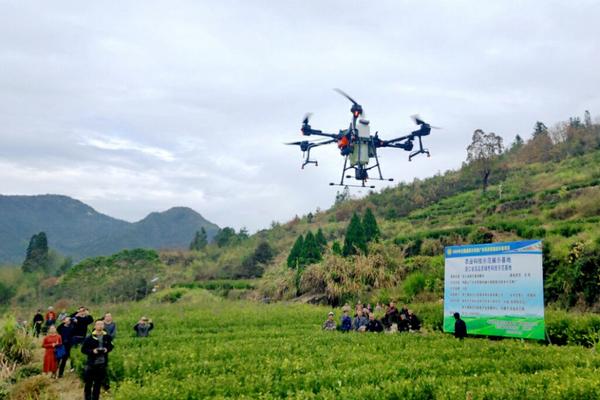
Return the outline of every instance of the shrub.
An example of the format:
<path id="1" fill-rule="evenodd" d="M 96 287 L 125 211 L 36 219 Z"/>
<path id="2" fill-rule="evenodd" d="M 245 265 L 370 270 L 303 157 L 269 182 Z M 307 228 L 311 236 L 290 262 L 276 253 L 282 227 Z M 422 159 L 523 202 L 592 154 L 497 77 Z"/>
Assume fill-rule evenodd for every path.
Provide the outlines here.
<path id="1" fill-rule="evenodd" d="M 10 398 L 13 400 L 49 400 L 58 398 L 58 394 L 52 386 L 52 381 L 47 375 L 37 375 L 19 381 L 12 387 Z"/>
<path id="2" fill-rule="evenodd" d="M 34 345 L 31 337 L 27 335 L 25 331 L 17 328 L 16 324 L 13 317 L 9 316 L 2 321 L 0 321 L 0 352 L 3 353 L 8 361 L 16 362 L 20 364 L 27 364 L 32 358 L 33 354 L 32 350 Z"/>
<path id="3" fill-rule="evenodd" d="M 428 238 L 422 241 L 420 254 L 427 256 L 435 256 L 443 254 L 444 247 L 439 239 L 432 239 Z"/>
<path id="4" fill-rule="evenodd" d="M 494 239 L 494 237 L 493 233 L 486 228 L 484 227 L 479 227 L 469 235 L 469 241 L 474 244 L 479 244 L 492 243 Z"/>
<path id="5" fill-rule="evenodd" d="M 181 288 L 178 288 L 174 289 L 170 289 L 162 292 L 158 294 L 158 301 L 164 303 L 173 303 L 177 302 L 180 298 L 188 292 L 186 289 Z"/>
<path id="6" fill-rule="evenodd" d="M 425 275 L 421 272 L 414 272 L 409 274 L 405 280 L 403 284 L 403 290 L 409 301 L 415 298 L 414 297 L 420 293 L 425 289 L 426 281 Z"/>
<path id="7" fill-rule="evenodd" d="M 546 329 L 552 344 L 564 345 L 568 344 L 581 345 L 589 347 L 597 345 L 600 336 L 600 315 L 572 313 L 563 310 L 557 311 L 551 310 L 546 313 L 545 319 L 546 321 Z"/>

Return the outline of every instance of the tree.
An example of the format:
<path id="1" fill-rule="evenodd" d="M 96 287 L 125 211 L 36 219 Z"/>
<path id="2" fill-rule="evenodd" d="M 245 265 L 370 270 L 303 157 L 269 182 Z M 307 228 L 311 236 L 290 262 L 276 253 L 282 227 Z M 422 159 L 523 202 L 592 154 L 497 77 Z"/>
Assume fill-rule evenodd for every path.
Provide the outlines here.
<path id="1" fill-rule="evenodd" d="M 240 272 L 235 276 L 242 278 L 260 277 L 264 272 L 264 265 L 268 263 L 273 257 L 274 253 L 270 245 L 265 240 L 257 246 L 252 255 L 244 259 L 242 263 Z"/>
<path id="2" fill-rule="evenodd" d="M 350 191 L 348 186 L 345 186 L 342 192 L 336 192 L 336 195 L 334 205 L 338 205 L 350 199 Z"/>
<path id="3" fill-rule="evenodd" d="M 320 248 L 321 254 L 322 254 L 324 250 L 327 246 L 327 241 L 325 237 L 321 228 L 319 228 L 315 236 L 316 241 Z"/>
<path id="4" fill-rule="evenodd" d="M 582 125 L 580 117 L 570 117 L 569 120 L 569 126 L 572 128 L 578 128 L 582 127 Z"/>
<path id="5" fill-rule="evenodd" d="M 534 130 L 533 135 L 534 138 L 539 135 L 544 134 L 548 134 L 548 129 L 546 125 L 542 122 L 541 121 L 537 121 L 534 126 Z"/>
<path id="6" fill-rule="evenodd" d="M 585 110 L 584 115 L 584 124 L 586 128 L 591 128 L 592 126 L 592 120 L 591 115 L 589 110 Z"/>
<path id="7" fill-rule="evenodd" d="M 302 235 L 299 235 L 291 249 L 287 259 L 287 264 L 289 268 L 294 268 L 294 269 L 299 267 L 301 263 L 302 252 L 303 252 L 304 239 Z"/>
<path id="8" fill-rule="evenodd" d="M 317 242 L 315 237 L 311 231 L 308 231 L 306 235 L 305 235 L 302 253 L 302 257 L 303 265 L 307 265 L 315 263 L 321 260 L 322 258 L 320 246 Z"/>
<path id="9" fill-rule="evenodd" d="M 254 252 L 253 257 L 256 262 L 260 263 L 265 264 L 272 260 L 274 256 L 274 252 L 272 248 L 267 241 L 262 241 L 257 247 Z"/>
<path id="10" fill-rule="evenodd" d="M 496 165 L 498 157 L 503 152 L 503 141 L 501 137 L 492 132 L 486 134 L 483 130 L 478 129 L 473 132 L 472 142 L 467 148 L 467 161 L 473 165 L 480 175 L 482 182 L 482 189 L 485 194 L 487 188 L 490 176 Z"/>
<path id="11" fill-rule="evenodd" d="M 549 161 L 552 157 L 552 153 L 553 143 L 548 130 L 543 123 L 537 122 L 535 126 L 532 138 L 527 145 L 527 151 L 523 153 L 528 159 L 529 162 L 542 162 Z"/>
<path id="12" fill-rule="evenodd" d="M 45 232 L 41 232 L 33 235 L 30 240 L 26 253 L 26 257 L 22 265 L 23 272 L 32 272 L 45 271 L 48 265 L 49 257 L 48 241 Z"/>
<path id="13" fill-rule="evenodd" d="M 348 226 L 345 237 L 344 242 L 343 250 L 342 252 L 344 256 L 354 255 L 358 253 L 359 251 L 365 254 L 367 253 L 367 242 L 364 230 L 360 219 L 356 213 L 354 213 Z"/>
<path id="14" fill-rule="evenodd" d="M 191 243 L 190 244 L 189 249 L 198 251 L 204 249 L 208 243 L 206 230 L 203 226 L 200 231 L 196 231 L 195 236 Z"/>
<path id="15" fill-rule="evenodd" d="M 341 256 L 343 255 L 342 247 L 338 241 L 334 241 L 332 245 L 332 253 Z"/>
<path id="16" fill-rule="evenodd" d="M 215 235 L 214 240 L 218 247 L 223 247 L 227 246 L 231 244 L 235 241 L 237 237 L 234 229 L 230 227 L 224 227 Z"/>
<path id="17" fill-rule="evenodd" d="M 249 238 L 249 234 L 247 229 L 244 225 L 244 227 L 242 227 L 237 235 L 237 238 L 241 241 Z"/>
<path id="18" fill-rule="evenodd" d="M 517 134 L 511 146 L 510 150 L 511 152 L 515 152 L 522 148 L 524 144 L 524 142 L 520 135 Z"/>
<path id="19" fill-rule="evenodd" d="M 364 214 L 362 223 L 365 236 L 367 242 L 374 241 L 378 241 L 380 235 L 380 231 L 375 217 L 370 208 L 367 208 Z"/>

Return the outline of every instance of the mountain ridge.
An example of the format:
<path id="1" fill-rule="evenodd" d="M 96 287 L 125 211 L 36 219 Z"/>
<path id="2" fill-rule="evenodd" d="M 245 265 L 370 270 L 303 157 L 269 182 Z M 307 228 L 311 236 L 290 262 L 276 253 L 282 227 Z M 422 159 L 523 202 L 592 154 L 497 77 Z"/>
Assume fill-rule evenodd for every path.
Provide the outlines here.
<path id="1" fill-rule="evenodd" d="M 209 221 L 196 211 L 188 207 L 176 206 L 161 212 L 152 212 L 137 222 L 130 222 L 115 218 L 99 212 L 82 201 L 60 194 L 22 195 L 0 195 L 0 263 L 19 263 L 23 260 L 30 236 L 43 230 L 48 235 L 50 247 L 63 255 L 72 257 L 76 261 L 86 257 L 111 254 L 122 249 L 140 247 L 161 249 L 166 248 L 187 248 L 195 232 L 204 227 L 210 240 L 219 229 L 217 225 Z"/>

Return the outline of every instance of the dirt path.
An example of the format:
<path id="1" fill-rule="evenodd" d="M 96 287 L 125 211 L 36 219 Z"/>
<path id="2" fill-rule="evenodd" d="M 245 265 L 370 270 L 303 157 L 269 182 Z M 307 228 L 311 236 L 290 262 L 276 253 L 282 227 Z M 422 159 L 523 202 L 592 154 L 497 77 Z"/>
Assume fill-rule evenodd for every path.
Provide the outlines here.
<path id="1" fill-rule="evenodd" d="M 68 361 L 63 378 L 57 379 L 53 379 L 52 382 L 51 388 L 58 393 L 58 399 L 63 400 L 81 400 L 83 397 L 83 383 L 75 371 L 70 371 L 70 363 Z M 41 339 L 35 339 L 36 348 L 34 351 L 34 356 L 31 364 L 40 366 L 43 365 L 44 350 L 41 346 L 42 340 Z M 109 400 L 113 398 L 111 394 L 103 391 L 100 397 L 101 400 Z"/>

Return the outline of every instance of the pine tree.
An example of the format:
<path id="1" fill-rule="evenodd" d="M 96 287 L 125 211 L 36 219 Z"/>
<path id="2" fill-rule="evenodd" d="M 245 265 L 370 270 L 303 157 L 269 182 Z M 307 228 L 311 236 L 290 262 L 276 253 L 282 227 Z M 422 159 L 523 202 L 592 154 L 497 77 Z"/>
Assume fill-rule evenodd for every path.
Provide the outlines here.
<path id="1" fill-rule="evenodd" d="M 321 228 L 319 228 L 315 236 L 316 241 L 320 248 L 321 253 L 321 255 L 327 246 L 327 241 L 325 237 Z"/>
<path id="2" fill-rule="evenodd" d="M 204 227 L 202 227 L 200 231 L 196 231 L 195 236 L 194 238 L 190 244 L 189 249 L 198 251 L 204 249 L 208 243 L 207 239 L 207 235 L 206 231 Z"/>
<path id="3" fill-rule="evenodd" d="M 47 236 L 43 231 L 37 234 L 34 234 L 31 238 L 26 253 L 26 257 L 22 265 L 23 272 L 32 272 L 43 271 L 47 268 L 49 259 L 49 254 Z"/>
<path id="4" fill-rule="evenodd" d="M 287 263 L 288 267 L 294 269 L 299 267 L 301 263 L 300 261 L 302 255 L 304 243 L 304 239 L 302 235 L 299 235 L 294 244 L 289 254 L 287 259 Z"/>
<path id="5" fill-rule="evenodd" d="M 370 208 L 366 208 L 362 223 L 365 236 L 367 242 L 374 241 L 378 241 L 380 235 L 380 231 L 375 217 Z"/>
<path id="6" fill-rule="evenodd" d="M 304 243 L 303 247 L 302 256 L 303 265 L 307 265 L 315 263 L 322 259 L 320 247 L 317 242 L 315 237 L 311 231 L 308 231 L 304 239 Z"/>
<path id="7" fill-rule="evenodd" d="M 334 241 L 332 245 L 332 253 L 341 256 L 343 255 L 342 247 L 338 241 Z"/>
<path id="8" fill-rule="evenodd" d="M 344 256 L 354 255 L 361 251 L 366 254 L 367 252 L 367 243 L 364 230 L 360 219 L 356 213 L 354 213 L 348 226 L 344 240 L 343 253 Z"/>

